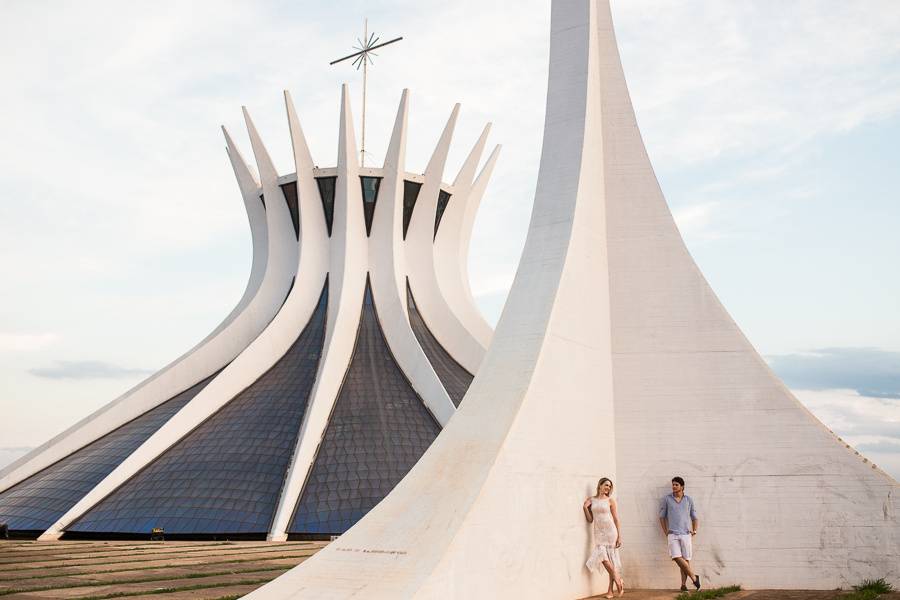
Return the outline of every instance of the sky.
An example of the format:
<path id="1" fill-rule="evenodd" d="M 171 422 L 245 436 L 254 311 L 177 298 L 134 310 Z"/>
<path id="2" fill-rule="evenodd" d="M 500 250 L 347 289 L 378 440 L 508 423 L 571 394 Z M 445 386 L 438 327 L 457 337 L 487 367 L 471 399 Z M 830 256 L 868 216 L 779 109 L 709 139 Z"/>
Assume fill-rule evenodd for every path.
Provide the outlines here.
<path id="1" fill-rule="evenodd" d="M 249 273 L 251 236 L 219 128 L 223 123 L 250 157 L 240 106 L 247 105 L 281 174 L 293 171 L 281 90 L 290 89 L 315 159 L 321 167 L 335 164 L 340 84 L 349 83 L 358 120 L 362 78 L 347 64 L 327 65 L 350 51 L 366 18 L 383 40 L 402 35 L 405 40 L 380 52 L 370 73 L 367 137 L 370 165 L 381 163 L 402 88 L 411 88 L 408 170 L 421 173 L 454 103 L 463 104 L 444 180 L 451 180 L 486 122 L 494 123 L 490 140 L 504 147 L 475 225 L 470 262 L 473 294 L 489 321 L 496 322 L 512 280 L 528 225 L 540 151 L 547 72 L 549 2 L 475 0 L 318 3 L 298 1 L 79 1 L 5 0 L 0 7 L 0 308 L 0 467 L 113 399 L 205 337 L 238 301 Z M 729 312 L 776 372 L 822 421 L 898 480 L 900 475 L 900 182 L 900 3 L 890 0 L 853 3 L 830 0 L 612 0 L 625 73 L 648 151 L 688 248 Z"/>

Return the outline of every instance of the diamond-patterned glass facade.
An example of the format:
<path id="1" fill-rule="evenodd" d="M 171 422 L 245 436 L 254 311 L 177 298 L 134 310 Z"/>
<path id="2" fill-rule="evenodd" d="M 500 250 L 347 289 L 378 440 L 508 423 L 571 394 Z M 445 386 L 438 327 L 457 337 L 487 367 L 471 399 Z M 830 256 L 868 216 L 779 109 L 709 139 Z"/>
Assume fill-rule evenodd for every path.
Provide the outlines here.
<path id="1" fill-rule="evenodd" d="M 70 532 L 148 534 L 153 527 L 162 527 L 167 534 L 265 534 L 269 530 L 314 380 L 323 344 L 328 295 L 326 283 L 312 317 L 293 345 L 273 367 L 207 420 L 69 527 Z"/>
<path id="2" fill-rule="evenodd" d="M 40 533 L 47 529 L 76 503 L 205 387 L 214 375 L 185 391 L 35 474 L 0 494 L 0 523 L 7 523 L 10 531 L 33 532 Z"/>
<path id="3" fill-rule="evenodd" d="M 381 177 L 360 176 L 362 191 L 363 206 L 367 236 L 371 234 L 371 228 L 381 180 Z"/>
<path id="4" fill-rule="evenodd" d="M 336 182 L 337 176 L 329 177 L 317 177 L 316 181 L 319 189 L 329 237 L 331 236 L 332 232 L 334 209 L 334 205 Z"/>
<path id="5" fill-rule="evenodd" d="M 449 354 L 431 332 L 418 310 L 408 280 L 407 283 L 408 310 L 411 327 L 419 343 L 454 404 L 458 407 L 474 377 Z"/>
<path id="6" fill-rule="evenodd" d="M 403 239 L 405 239 L 411 218 L 422 183 L 406 180 L 404 180 L 403 215 Z"/>
<path id="7" fill-rule="evenodd" d="M 408 382 L 391 354 L 378 321 L 368 284 L 352 360 L 288 531 L 295 534 L 339 534 L 346 531 L 389 493 L 422 455 L 439 433 L 440 427 Z"/>
<path id="8" fill-rule="evenodd" d="M 442 217 L 451 198 L 451 194 L 443 190 L 440 190 L 437 204 L 434 229 L 434 238 L 436 236 Z"/>
<path id="9" fill-rule="evenodd" d="M 295 235 L 299 240 L 299 212 L 298 205 L 297 186 L 296 182 L 290 182 L 281 185 L 291 217 L 293 226 L 295 231 Z"/>

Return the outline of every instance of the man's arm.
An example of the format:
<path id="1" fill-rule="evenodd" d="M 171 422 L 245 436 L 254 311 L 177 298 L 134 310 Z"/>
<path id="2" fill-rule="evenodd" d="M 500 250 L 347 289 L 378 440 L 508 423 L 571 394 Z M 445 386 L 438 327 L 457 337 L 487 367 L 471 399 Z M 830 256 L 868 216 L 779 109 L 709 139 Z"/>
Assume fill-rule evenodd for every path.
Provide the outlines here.
<path id="1" fill-rule="evenodd" d="M 699 521 L 695 509 L 694 504 L 691 498 L 690 511 L 690 516 L 692 525 L 692 529 L 691 534 L 694 535 L 698 532 Z"/>
<path id="2" fill-rule="evenodd" d="M 659 510 L 658 512 L 659 520 L 664 536 L 668 535 L 667 509 L 668 507 L 667 502 L 665 497 L 661 499 Z"/>

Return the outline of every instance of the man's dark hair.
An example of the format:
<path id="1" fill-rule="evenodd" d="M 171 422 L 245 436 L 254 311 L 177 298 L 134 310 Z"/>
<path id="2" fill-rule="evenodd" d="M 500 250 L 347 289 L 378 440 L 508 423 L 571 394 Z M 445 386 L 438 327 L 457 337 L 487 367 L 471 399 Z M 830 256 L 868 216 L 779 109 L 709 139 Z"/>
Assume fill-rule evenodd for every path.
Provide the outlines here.
<path id="1" fill-rule="evenodd" d="M 685 483 L 683 478 L 679 476 L 674 476 L 671 481 L 675 483 L 677 483 L 683 487 L 685 486 Z"/>

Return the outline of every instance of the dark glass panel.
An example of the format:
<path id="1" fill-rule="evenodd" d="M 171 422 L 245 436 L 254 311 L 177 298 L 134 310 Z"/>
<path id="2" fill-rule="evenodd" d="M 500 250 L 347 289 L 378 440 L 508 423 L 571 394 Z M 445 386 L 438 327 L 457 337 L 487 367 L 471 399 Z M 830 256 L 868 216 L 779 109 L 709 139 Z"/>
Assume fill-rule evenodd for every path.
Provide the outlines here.
<path id="1" fill-rule="evenodd" d="M 431 332 L 417 308 L 408 280 L 407 281 L 408 310 L 411 328 L 428 359 L 454 404 L 458 407 L 473 379 L 472 375 L 451 356 Z"/>
<path id="2" fill-rule="evenodd" d="M 290 182 L 281 185 L 284 196 L 291 215 L 293 226 L 295 230 L 295 235 L 299 240 L 299 215 L 297 189 L 297 182 Z"/>
<path id="3" fill-rule="evenodd" d="M 434 232 L 434 236 L 435 238 L 445 210 L 451 198 L 451 194 L 443 190 L 440 190 L 437 204 L 435 221 Z"/>
<path id="4" fill-rule="evenodd" d="M 390 492 L 421 456 L 439 433 L 440 427 L 408 382 L 390 352 L 379 324 L 370 288 L 367 284 L 359 329 L 351 361 L 313 465 L 289 527 L 291 533 L 320 534 L 339 534 L 345 532 Z"/>
<path id="5" fill-rule="evenodd" d="M 371 234 L 371 228 L 381 180 L 379 177 L 360 176 L 362 189 L 363 205 L 367 236 Z"/>
<path id="6" fill-rule="evenodd" d="M 422 183 L 404 180 L 403 218 L 403 239 L 405 239 L 411 218 Z"/>
<path id="7" fill-rule="evenodd" d="M 319 189 L 325 216 L 328 234 L 330 238 L 332 233 L 332 229 L 334 210 L 334 203 L 336 183 L 337 176 L 330 177 L 320 177 L 316 178 L 317 184 Z"/>
<path id="8" fill-rule="evenodd" d="M 265 211 L 266 208 L 266 204 L 265 200 L 264 195 L 261 194 L 259 197 Z"/>
<path id="9" fill-rule="evenodd" d="M 326 284 L 312 317 L 293 345 L 274 366 L 212 416 L 70 526 L 68 532 L 146 534 L 154 527 L 163 527 L 168 535 L 266 533 L 270 526 L 314 381 L 323 343 L 328 293 Z M 210 517 L 214 510 L 219 512 L 215 518 Z"/>
<path id="10" fill-rule="evenodd" d="M 6 522 L 10 530 L 21 531 L 44 531 L 66 512 L 205 387 L 214 375 L 55 463 L 0 494 L 0 522 Z"/>

